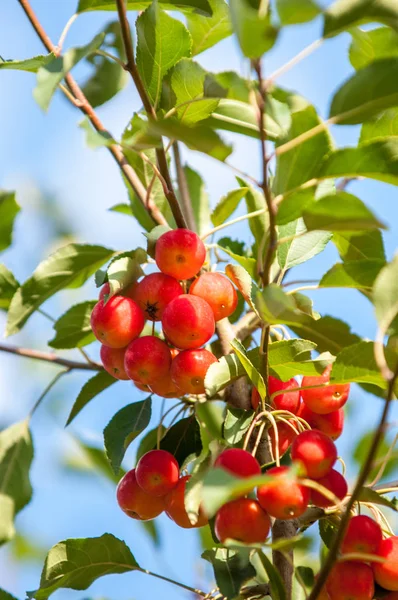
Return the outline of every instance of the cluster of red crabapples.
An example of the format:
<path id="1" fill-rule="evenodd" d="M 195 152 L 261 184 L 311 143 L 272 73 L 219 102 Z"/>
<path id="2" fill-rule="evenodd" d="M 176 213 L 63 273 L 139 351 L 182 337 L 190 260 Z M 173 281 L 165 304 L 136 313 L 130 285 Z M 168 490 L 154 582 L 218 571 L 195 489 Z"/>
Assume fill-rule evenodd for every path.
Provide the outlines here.
<path id="1" fill-rule="evenodd" d="M 108 298 L 110 284 L 105 284 L 101 290 L 99 300 L 92 311 L 91 326 L 94 334 L 102 344 L 100 355 L 104 368 L 115 378 L 125 380 L 131 379 L 141 389 L 151 391 L 160 396 L 168 398 L 180 397 L 186 394 L 201 394 L 205 393 L 204 380 L 207 368 L 218 359 L 202 346 L 208 342 L 215 332 L 215 322 L 231 315 L 237 307 L 237 293 L 233 285 L 224 275 L 214 272 L 205 272 L 197 276 L 203 265 L 206 257 L 206 250 L 202 240 L 193 232 L 184 228 L 165 232 L 156 242 L 155 259 L 160 272 L 149 274 L 123 291 L 123 295 L 115 295 Z M 153 322 L 161 321 L 164 340 L 154 335 L 141 335 L 146 319 Z"/>

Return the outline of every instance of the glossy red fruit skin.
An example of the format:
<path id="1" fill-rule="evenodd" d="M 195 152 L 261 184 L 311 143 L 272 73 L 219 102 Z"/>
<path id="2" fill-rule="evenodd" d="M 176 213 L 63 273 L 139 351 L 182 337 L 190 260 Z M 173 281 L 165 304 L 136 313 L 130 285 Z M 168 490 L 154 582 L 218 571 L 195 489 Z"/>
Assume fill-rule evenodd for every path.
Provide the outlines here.
<path id="1" fill-rule="evenodd" d="M 348 487 L 347 482 L 343 476 L 337 471 L 331 468 L 331 471 L 324 477 L 316 481 L 330 491 L 341 501 L 346 495 L 348 491 Z M 311 500 L 314 505 L 321 508 L 326 508 L 333 505 L 332 501 L 327 499 L 324 495 L 312 489 L 311 494 Z"/>
<path id="2" fill-rule="evenodd" d="M 344 409 L 342 408 L 327 414 L 319 414 L 312 411 L 303 403 L 302 403 L 299 408 L 297 415 L 307 421 L 311 428 L 320 430 L 334 440 L 338 439 L 342 433 L 344 425 Z"/>
<path id="3" fill-rule="evenodd" d="M 301 396 L 303 401 L 309 409 L 318 414 L 327 414 L 342 408 L 347 401 L 350 389 L 350 384 L 345 384 L 329 385 L 323 388 L 318 388 L 301 390 Z M 321 376 L 315 377 L 305 376 L 302 381 L 302 387 L 317 385 L 329 382 L 332 365 L 329 365 L 325 370 Z"/>
<path id="4" fill-rule="evenodd" d="M 100 355 L 101 361 L 104 368 L 107 372 L 115 378 L 121 380 L 130 380 L 124 368 L 124 364 L 125 348 L 110 348 L 101 344 Z"/>
<path id="5" fill-rule="evenodd" d="M 138 382 L 149 385 L 158 379 L 166 375 L 169 371 L 171 364 L 171 355 L 170 350 L 166 343 L 154 336 L 143 336 L 133 341 L 126 349 L 124 366 L 126 372 L 131 379 Z"/>
<path id="6" fill-rule="evenodd" d="M 123 296 L 128 297 L 134 300 L 134 291 L 136 287 L 137 283 L 133 281 L 133 283 L 123 290 L 121 294 L 117 294 Z M 99 300 L 103 300 L 105 295 L 108 295 L 110 292 L 110 287 L 108 282 L 107 282 L 101 287 L 99 295 Z"/>
<path id="7" fill-rule="evenodd" d="M 165 496 L 176 486 L 179 479 L 179 467 L 178 463 L 172 454 L 166 451 L 158 449 L 150 451 L 141 457 L 136 466 L 136 480 L 140 487 L 148 494 L 155 496 Z"/>
<path id="8" fill-rule="evenodd" d="M 185 529 L 202 527 L 208 523 L 208 520 L 202 509 L 199 510 L 199 517 L 197 523 L 193 525 L 190 521 L 187 513 L 185 509 L 184 499 L 186 483 L 190 479 L 190 475 L 181 477 L 174 488 L 168 495 L 164 497 L 166 514 L 179 526 Z"/>
<path id="9" fill-rule="evenodd" d="M 236 290 L 230 281 L 222 274 L 215 272 L 207 272 L 200 275 L 190 286 L 189 293 L 202 298 L 208 302 L 213 312 L 215 321 L 218 321 L 233 314 L 238 304 L 238 298 Z"/>
<path id="10" fill-rule="evenodd" d="M 141 382 L 133 381 L 133 384 L 141 391 L 149 393 L 151 392 L 151 388 L 145 384 L 139 383 Z"/>
<path id="11" fill-rule="evenodd" d="M 253 410 L 256 410 L 260 404 L 261 400 L 260 394 L 259 393 L 257 389 L 253 385 L 251 393 L 251 403 Z"/>
<path id="12" fill-rule="evenodd" d="M 182 397 L 183 393 L 173 381 L 171 377 L 170 371 L 163 377 L 158 379 L 151 383 L 150 390 L 157 395 L 164 398 L 177 398 Z"/>
<path id="13" fill-rule="evenodd" d="M 261 469 L 259 464 L 255 457 L 247 451 L 239 448 L 230 448 L 223 451 L 216 459 L 214 466 L 225 470 L 238 477 L 252 477 L 261 474 Z"/>
<path id="14" fill-rule="evenodd" d="M 299 480 L 293 478 L 289 481 L 288 477 L 290 469 L 284 466 L 270 468 L 265 474 L 275 477 L 275 481 L 259 486 L 257 492 L 257 497 L 260 504 L 271 516 L 282 520 L 286 520 L 298 517 L 304 513 L 308 506 L 310 498 L 310 493 L 309 489 L 299 483 Z"/>
<path id="15" fill-rule="evenodd" d="M 317 600 L 330 600 L 330 597 L 326 589 L 326 585 L 324 585 L 321 590 L 317 597 Z M 315 577 L 315 582 L 319 578 L 319 574 L 318 573 Z"/>
<path id="16" fill-rule="evenodd" d="M 180 352 L 172 362 L 170 371 L 171 377 L 173 381 L 181 391 L 182 394 L 205 394 L 205 386 L 204 381 L 207 371 L 211 364 L 217 362 L 217 358 L 210 352 L 204 349 L 197 349 L 195 350 L 187 350 Z"/>
<path id="17" fill-rule="evenodd" d="M 283 456 L 288 450 L 297 436 L 298 434 L 288 425 L 284 422 L 279 421 L 277 422 L 278 436 L 278 442 L 279 456 Z M 271 443 L 272 450 L 274 458 L 276 457 L 276 443 L 275 432 L 272 426 L 268 431 Z"/>
<path id="18" fill-rule="evenodd" d="M 348 525 L 341 548 L 341 552 L 345 554 L 352 553 L 359 553 L 376 554 L 382 540 L 382 531 L 380 525 L 373 519 L 365 515 L 358 515 L 351 518 Z"/>
<path id="19" fill-rule="evenodd" d="M 101 299 L 94 307 L 91 316 L 91 327 L 94 334 L 101 343 L 112 348 L 123 348 L 140 335 L 145 323 L 144 313 L 140 308 L 132 299 L 121 296 L 114 296 L 108 300 L 106 304 Z"/>
<path id="20" fill-rule="evenodd" d="M 285 382 L 283 382 L 270 375 L 268 380 L 269 390 L 269 394 L 272 395 L 277 391 L 286 390 L 283 394 L 279 394 L 273 398 L 273 403 L 276 409 L 289 411 L 296 415 L 300 405 L 300 392 L 296 391 L 288 392 L 289 389 L 300 387 L 298 382 L 293 378 Z"/>
<path id="21" fill-rule="evenodd" d="M 194 349 L 202 346 L 213 336 L 215 329 L 215 323 L 212 310 L 207 302 L 201 298 L 191 295 L 185 294 L 177 297 L 168 304 L 164 311 L 162 319 L 162 325 L 164 333 L 170 343 L 180 349 Z"/>
<path id="22" fill-rule="evenodd" d="M 384 563 L 374 563 L 372 564 L 375 581 L 386 590 L 393 591 L 398 591 L 398 536 L 392 536 L 385 539 L 380 543 L 377 553 L 377 555 L 386 559 Z"/>
<path id="23" fill-rule="evenodd" d="M 371 567 L 364 563 L 356 561 L 346 561 L 337 563 L 333 568 L 326 582 L 326 589 L 331 600 L 372 600 L 374 595 L 374 581 Z"/>
<path id="24" fill-rule="evenodd" d="M 147 318 L 152 321 L 161 321 L 165 307 L 175 298 L 184 293 L 182 286 L 176 279 L 162 273 L 153 273 L 144 277 L 137 285 L 134 292 L 134 299 L 144 312 Z"/>
<path id="25" fill-rule="evenodd" d="M 204 244 L 197 234 L 187 229 L 178 229 L 169 231 L 160 236 L 156 243 L 155 254 L 156 263 L 161 272 L 174 278 L 180 280 L 190 279 L 196 275 L 202 267 L 206 257 L 206 250 Z"/>
<path id="26" fill-rule="evenodd" d="M 333 441 L 323 433 L 317 430 L 311 430 L 300 433 L 293 442 L 291 452 L 292 459 L 296 461 L 300 461 L 304 466 L 308 477 L 314 479 L 319 479 L 326 476 L 329 473 L 337 459 L 337 450 Z"/>
<path id="27" fill-rule="evenodd" d="M 223 543 L 227 539 L 234 539 L 246 543 L 263 543 L 268 536 L 270 530 L 271 524 L 268 514 L 263 510 L 257 501 L 249 498 L 239 498 L 223 505 L 219 510 L 216 516 L 215 523 L 215 530 L 217 538 Z"/>
<path id="28" fill-rule="evenodd" d="M 140 520 L 149 520 L 154 518 L 163 512 L 165 508 L 164 499 L 162 498 L 146 494 L 138 484 L 136 479 L 135 468 L 125 474 L 118 484 L 116 494 L 118 503 L 120 507 L 129 517 Z"/>

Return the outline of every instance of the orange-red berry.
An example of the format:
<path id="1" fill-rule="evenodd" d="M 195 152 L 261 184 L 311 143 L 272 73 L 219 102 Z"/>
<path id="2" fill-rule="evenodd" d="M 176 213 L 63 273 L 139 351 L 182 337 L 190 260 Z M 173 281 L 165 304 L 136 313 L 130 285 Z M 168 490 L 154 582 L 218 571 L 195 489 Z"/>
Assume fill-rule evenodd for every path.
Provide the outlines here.
<path id="1" fill-rule="evenodd" d="M 201 527 L 207 524 L 208 520 L 202 509 L 199 510 L 199 517 L 197 523 L 193 525 L 188 516 L 185 506 L 185 492 L 186 484 L 190 477 L 189 475 L 179 478 L 176 486 L 171 491 L 168 495 L 164 497 L 166 514 L 178 525 L 183 528 L 188 528 Z"/>
<path id="2" fill-rule="evenodd" d="M 247 451 L 239 448 L 230 448 L 223 451 L 216 459 L 214 466 L 225 470 L 238 477 L 252 477 L 261 474 L 261 469 L 259 464 L 255 457 Z"/>
<path id="3" fill-rule="evenodd" d="M 346 496 L 348 489 L 347 480 L 337 471 L 332 468 L 327 475 L 317 480 L 317 482 L 335 495 L 340 501 Z M 314 505 L 322 508 L 326 508 L 333 505 L 333 502 L 321 493 L 315 490 L 311 490 L 311 500 Z"/>
<path id="4" fill-rule="evenodd" d="M 329 384 L 331 369 L 333 365 L 329 365 L 325 370 L 322 375 L 314 377 L 310 376 L 304 377 L 302 381 L 302 387 L 310 386 L 314 386 L 322 384 L 328 384 L 324 387 L 309 389 L 305 389 L 301 390 L 301 395 L 302 399 L 308 408 L 314 412 L 320 414 L 327 414 L 342 408 L 347 401 L 350 389 L 350 384 Z"/>
<path id="5" fill-rule="evenodd" d="M 100 355 L 101 361 L 105 370 L 115 378 L 121 380 L 128 380 L 129 378 L 125 370 L 124 365 L 125 348 L 110 348 L 106 346 L 102 345 L 100 351 Z"/>
<path id="6" fill-rule="evenodd" d="M 133 340 L 139 336 L 145 324 L 145 319 L 144 314 L 140 307 L 131 299 L 123 296 L 112 296 L 105 305 L 102 299 L 94 306 L 91 316 L 91 326 L 94 334 L 101 343 L 112 348 L 124 348 Z"/>
<path id="7" fill-rule="evenodd" d="M 162 273 L 153 273 L 144 277 L 137 285 L 134 292 L 134 299 L 139 305 L 144 312 L 147 318 L 152 321 L 158 321 L 162 318 L 165 307 L 176 297 L 184 293 L 181 284 L 174 278 Z"/>
<path id="8" fill-rule="evenodd" d="M 215 322 L 228 317 L 235 311 L 238 303 L 238 298 L 236 290 L 230 281 L 222 274 L 215 272 L 207 272 L 199 276 L 191 285 L 189 293 L 199 297 L 207 301 L 213 311 Z"/>
<path id="9" fill-rule="evenodd" d="M 164 499 L 145 493 L 137 483 L 135 469 L 132 469 L 126 473 L 119 483 L 117 489 L 117 501 L 120 507 L 126 514 L 132 518 L 140 520 L 149 520 L 158 516 L 165 508 Z"/>
<path id="10" fill-rule="evenodd" d="M 326 476 L 329 473 L 337 459 L 337 450 L 333 441 L 323 433 L 317 430 L 311 430 L 300 433 L 293 442 L 292 446 L 291 455 L 293 460 L 301 462 L 304 466 L 308 477 L 315 479 L 319 479 Z"/>
<path id="11" fill-rule="evenodd" d="M 377 583 L 385 589 L 391 591 L 398 591 L 398 536 L 392 536 L 385 539 L 379 544 L 377 555 L 385 559 L 385 562 L 381 563 L 372 563 L 375 580 Z"/>
<path id="12" fill-rule="evenodd" d="M 239 498 L 223 505 L 219 510 L 216 516 L 215 523 L 215 531 L 218 539 L 223 543 L 227 539 L 234 539 L 244 543 L 263 543 L 268 536 L 270 530 L 271 524 L 268 514 L 263 510 L 257 501 L 249 498 Z"/>
<path id="13" fill-rule="evenodd" d="M 180 280 L 190 279 L 196 275 L 202 267 L 206 257 L 206 250 L 204 244 L 197 234 L 187 229 L 177 229 L 164 233 L 157 241 L 155 251 L 155 258 L 158 268 L 165 274 Z"/>
<path id="14" fill-rule="evenodd" d="M 285 466 L 270 468 L 266 474 L 274 477 L 274 480 L 260 486 L 257 491 L 257 497 L 260 504 L 271 516 L 283 520 L 291 519 L 302 515 L 305 511 L 309 503 L 310 497 L 310 493 L 309 489 L 299 483 L 301 482 L 292 475 L 289 468 Z"/>
<path id="15" fill-rule="evenodd" d="M 148 452 L 139 459 L 136 468 L 136 478 L 139 485 L 146 493 L 156 496 L 164 496 L 170 492 L 176 485 L 179 479 L 179 466 L 177 461 L 172 454 L 164 450 L 158 449 Z"/>
<path id="16" fill-rule="evenodd" d="M 178 296 L 168 304 L 163 313 L 162 322 L 163 331 L 169 342 L 180 349 L 194 349 L 202 346 L 213 336 L 215 329 L 215 323 L 212 310 L 207 302 L 201 298 L 187 294 Z"/>
<path id="17" fill-rule="evenodd" d="M 195 350 L 186 350 L 179 353 L 172 361 L 170 373 L 173 381 L 183 394 L 201 394 L 205 393 L 205 386 L 204 382 L 207 371 L 211 364 L 217 362 L 217 358 L 210 352 L 204 349 L 197 349 Z"/>
<path id="18" fill-rule="evenodd" d="M 166 343 L 154 336 L 144 336 L 135 340 L 127 347 L 125 355 L 125 370 L 129 377 L 135 381 L 149 385 L 168 373 L 171 365 L 171 355 L 170 350 Z"/>

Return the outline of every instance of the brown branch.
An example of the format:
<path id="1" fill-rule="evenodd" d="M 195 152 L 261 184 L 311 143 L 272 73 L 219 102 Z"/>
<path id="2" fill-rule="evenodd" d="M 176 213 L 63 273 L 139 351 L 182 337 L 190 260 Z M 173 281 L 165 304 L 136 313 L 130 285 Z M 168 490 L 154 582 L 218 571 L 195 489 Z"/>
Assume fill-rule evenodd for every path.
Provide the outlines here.
<path id="1" fill-rule="evenodd" d="M 186 175 L 182 164 L 178 142 L 176 141 L 172 144 L 175 165 L 179 191 L 181 199 L 181 203 L 186 220 L 189 227 L 192 231 L 197 231 L 197 226 L 187 181 Z"/>
<path id="2" fill-rule="evenodd" d="M 261 327 L 261 321 L 252 310 L 243 316 L 233 327 L 234 331 L 234 335 L 239 341 L 243 341 L 251 335 L 255 331 Z"/>
<path id="3" fill-rule="evenodd" d="M 93 362 L 82 362 L 70 360 L 60 357 L 53 353 L 44 352 L 36 350 L 6 345 L 0 343 L 0 351 L 37 360 L 43 361 L 66 367 L 70 370 L 76 369 L 83 370 L 99 371 L 103 369 L 101 364 Z"/>
<path id="4" fill-rule="evenodd" d="M 127 60 L 125 68 L 130 74 L 133 80 L 146 112 L 149 118 L 157 119 L 155 108 L 152 106 L 151 101 L 143 83 L 135 61 L 130 26 L 128 21 L 126 8 L 124 0 L 116 0 L 117 9 L 120 23 L 123 42 Z M 161 148 L 156 148 L 156 153 L 159 170 L 165 181 L 168 189 L 165 193 L 178 228 L 188 228 L 177 198 L 174 191 L 168 166 L 166 154 L 162 143 Z"/>
<path id="5" fill-rule="evenodd" d="M 155 224 L 168 225 L 161 212 L 153 201 L 147 198 L 146 190 L 138 176 L 126 159 L 120 147 L 116 144 L 112 144 L 108 149 L 120 168 L 134 192 L 153 220 Z M 108 130 L 103 125 L 93 108 L 83 93 L 81 89 L 71 74 L 66 74 L 65 80 L 74 97 L 74 101 L 68 93 L 66 97 L 88 117 L 95 130 L 112 137 Z M 44 30 L 32 8 L 28 0 L 17 0 L 21 6 L 36 32 L 47 50 L 55 55 L 59 55 L 58 49 L 53 43 Z"/>
<path id="6" fill-rule="evenodd" d="M 350 517 L 350 513 L 371 470 L 373 462 L 383 436 L 391 403 L 394 396 L 394 390 L 395 384 L 398 378 L 398 368 L 389 380 L 385 404 L 380 421 L 374 436 L 372 443 L 360 472 L 354 489 L 350 498 L 345 507 L 345 511 L 340 522 L 339 526 L 328 554 L 315 585 L 307 600 L 316 600 L 332 568 L 338 557 L 338 553 L 346 531 Z"/>

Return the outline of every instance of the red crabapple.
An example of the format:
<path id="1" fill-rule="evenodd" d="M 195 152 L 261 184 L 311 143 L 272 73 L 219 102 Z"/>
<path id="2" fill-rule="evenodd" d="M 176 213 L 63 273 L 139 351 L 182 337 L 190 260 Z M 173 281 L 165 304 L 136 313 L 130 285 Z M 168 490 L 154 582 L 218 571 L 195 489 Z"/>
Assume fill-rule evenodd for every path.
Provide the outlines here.
<path id="1" fill-rule="evenodd" d="M 144 314 L 140 307 L 131 299 L 123 296 L 112 296 L 105 305 L 102 299 L 94 306 L 91 316 L 91 327 L 96 338 L 103 344 L 112 348 L 124 348 L 133 340 L 139 336 L 145 324 L 145 319 Z"/>
<path id="2" fill-rule="evenodd" d="M 345 479 L 338 471 L 333 469 L 325 476 L 317 480 L 317 482 L 335 495 L 340 501 L 346 496 L 348 489 L 347 481 Z M 311 500 L 314 505 L 321 508 L 326 508 L 333 505 L 333 502 L 321 493 L 315 490 L 311 490 Z"/>
<path id="3" fill-rule="evenodd" d="M 249 498 L 239 498 L 223 505 L 219 510 L 216 516 L 215 523 L 215 533 L 222 544 L 227 539 L 233 539 L 245 543 L 263 543 L 268 536 L 271 525 L 270 518 L 257 501 Z"/>
<path id="4" fill-rule="evenodd" d="M 326 586 L 327 591 L 331 600 L 372 600 L 374 595 L 374 581 L 371 567 L 365 563 L 354 561 L 346 561 L 335 564 L 327 579 Z"/>
<path id="5" fill-rule="evenodd" d="M 391 536 L 391 537 L 384 539 L 380 544 L 376 554 L 386 560 L 382 563 L 374 563 L 372 564 L 375 581 L 386 590 L 393 591 L 398 591 L 398 536 Z"/>
<path id="6" fill-rule="evenodd" d="M 164 450 L 151 450 L 141 457 L 136 466 L 136 480 L 140 487 L 148 494 L 156 496 L 164 496 L 170 492 L 176 485 L 179 479 L 179 466 L 177 461 L 172 454 Z"/>
<path id="7" fill-rule="evenodd" d="M 214 466 L 225 470 L 238 477 L 252 477 L 261 474 L 261 469 L 259 464 L 255 457 L 247 451 L 239 448 L 230 448 L 223 451 L 216 459 Z"/>
<path id="8" fill-rule="evenodd" d="M 207 302 L 201 298 L 191 295 L 185 294 L 177 297 L 168 304 L 164 311 L 162 319 L 162 325 L 164 333 L 168 340 L 175 346 L 180 349 L 189 349 L 198 348 L 204 345 L 212 336 L 215 330 L 215 323 L 212 310 Z"/>
<path id="9" fill-rule="evenodd" d="M 283 382 L 276 378 L 270 375 L 268 379 L 269 393 L 270 395 L 283 390 L 287 390 L 283 393 L 278 395 L 273 398 L 272 402 L 277 410 L 282 410 L 289 411 L 296 415 L 299 408 L 300 402 L 300 392 L 296 391 L 288 392 L 289 389 L 300 387 L 297 381 L 293 378 L 292 378 L 285 382 Z"/>
<path id="10" fill-rule="evenodd" d="M 127 347 L 125 355 L 125 370 L 129 377 L 135 381 L 149 385 L 168 373 L 171 365 L 171 355 L 170 350 L 165 342 L 154 336 L 144 336 L 135 340 Z"/>
<path id="11" fill-rule="evenodd" d="M 202 274 L 191 284 L 189 293 L 202 298 L 208 302 L 213 312 L 215 321 L 218 321 L 231 315 L 236 309 L 238 302 L 238 297 L 235 288 L 230 281 L 222 274 L 215 272 L 207 272 Z"/>
<path id="12" fill-rule="evenodd" d="M 190 479 L 190 475 L 186 475 L 178 480 L 177 484 L 168 495 L 164 497 L 166 514 L 178 525 L 183 528 L 192 528 L 201 527 L 207 524 L 208 520 L 202 509 L 199 510 L 199 517 L 197 522 L 194 526 L 190 521 L 185 508 L 185 489 L 187 481 Z"/>
<path id="13" fill-rule="evenodd" d="M 279 455 L 281 456 L 287 452 L 294 440 L 298 434 L 286 423 L 281 421 L 277 421 L 278 439 L 278 445 Z M 276 458 L 276 440 L 274 428 L 270 427 L 268 434 L 270 439 L 273 455 Z"/>
<path id="14" fill-rule="evenodd" d="M 117 488 L 117 501 L 120 507 L 126 514 L 132 518 L 140 520 L 149 520 L 155 518 L 165 510 L 164 498 L 146 494 L 138 484 L 136 479 L 135 468 L 126 473 L 120 481 Z"/>
<path id="15" fill-rule="evenodd" d="M 310 490 L 298 482 L 300 481 L 291 475 L 289 467 L 283 466 L 270 468 L 265 474 L 275 477 L 274 480 L 259 486 L 257 492 L 257 497 L 260 504 L 270 515 L 278 519 L 286 520 L 298 517 L 304 513 L 308 506 L 310 499 Z"/>
<path id="16" fill-rule="evenodd" d="M 162 377 L 151 383 L 150 390 L 157 395 L 164 398 L 177 398 L 182 397 L 183 393 L 173 381 L 171 377 L 170 370 L 166 375 Z"/>
<path id="17" fill-rule="evenodd" d="M 197 234 L 187 229 L 176 229 L 165 233 L 157 239 L 155 251 L 155 259 L 158 267 L 162 273 L 169 275 L 179 280 L 185 280 L 194 277 L 202 267 L 206 257 L 206 250 L 204 244 Z"/>
<path id="18" fill-rule="evenodd" d="M 145 384 L 143 384 L 137 381 L 133 381 L 133 384 L 141 391 L 150 393 L 151 392 L 151 388 Z"/>
<path id="19" fill-rule="evenodd" d="M 162 273 L 153 273 L 144 277 L 137 285 L 134 292 L 134 299 L 142 309 L 149 320 L 153 321 L 157 321 L 161 320 L 165 307 L 176 297 L 184 293 L 180 283 L 174 278 Z"/>
<path id="20" fill-rule="evenodd" d="M 344 409 L 342 408 L 327 414 L 319 414 L 312 411 L 302 402 L 297 415 L 307 421 L 311 428 L 320 430 L 334 440 L 338 439 L 342 433 L 344 424 Z"/>
<path id="21" fill-rule="evenodd" d="M 376 554 L 382 540 L 382 531 L 380 525 L 373 519 L 365 515 L 358 515 L 351 518 L 348 525 L 341 547 L 341 551 L 345 554 L 354 553 L 359 553 Z"/>
<path id="22" fill-rule="evenodd" d="M 131 298 L 131 299 L 135 300 L 134 295 L 135 289 L 137 285 L 137 284 L 136 280 L 116 295 L 120 295 Z M 110 292 L 110 286 L 108 282 L 107 282 L 101 287 L 99 295 L 99 300 L 103 300 L 105 295 L 108 295 Z"/>
<path id="23" fill-rule="evenodd" d="M 124 364 L 125 348 L 110 348 L 101 344 L 100 355 L 101 361 L 103 366 L 105 370 L 115 378 L 121 380 L 128 380 L 129 378 L 124 368 Z"/>
<path id="24" fill-rule="evenodd" d="M 260 404 L 261 400 L 260 394 L 259 393 L 257 389 L 253 385 L 251 393 L 251 403 L 253 410 L 256 410 Z"/>
<path id="25" fill-rule="evenodd" d="M 293 442 L 292 446 L 291 455 L 293 460 L 301 462 L 304 466 L 308 477 L 315 479 L 319 479 L 325 476 L 329 473 L 337 459 L 337 450 L 335 445 L 330 438 L 320 431 L 316 430 L 311 430 L 300 433 Z"/>
<path id="26" fill-rule="evenodd" d="M 350 384 L 330 384 L 325 387 L 301 390 L 301 395 L 302 399 L 308 408 L 319 414 L 327 414 L 342 408 L 347 401 L 350 389 Z M 302 381 L 302 387 L 319 385 L 329 383 L 330 375 L 332 369 L 332 365 L 328 365 L 322 375 L 314 377 L 310 376 L 304 377 Z"/>
<path id="27" fill-rule="evenodd" d="M 201 394 L 205 393 L 205 386 L 204 381 L 207 371 L 211 364 L 217 362 L 217 358 L 210 352 L 204 349 L 198 349 L 194 350 L 186 350 L 181 352 L 173 359 L 170 371 L 172 380 L 181 391 L 182 394 Z"/>

